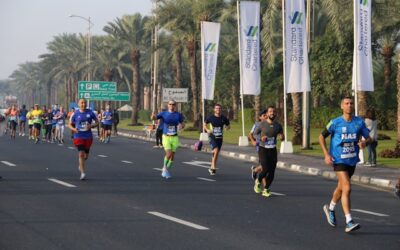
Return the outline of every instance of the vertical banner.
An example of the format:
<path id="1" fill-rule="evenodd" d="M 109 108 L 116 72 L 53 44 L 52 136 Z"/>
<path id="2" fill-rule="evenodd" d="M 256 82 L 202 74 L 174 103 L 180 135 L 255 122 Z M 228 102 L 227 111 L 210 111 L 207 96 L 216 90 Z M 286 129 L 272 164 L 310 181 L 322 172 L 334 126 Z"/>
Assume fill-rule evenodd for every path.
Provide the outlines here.
<path id="1" fill-rule="evenodd" d="M 201 22 L 201 54 L 202 76 L 202 99 L 213 100 L 214 96 L 214 91 L 216 68 L 217 64 L 218 48 L 220 32 L 220 24 L 211 22 Z"/>
<path id="2" fill-rule="evenodd" d="M 240 34 L 239 51 L 241 63 L 241 74 L 242 94 L 249 95 L 260 95 L 260 22 L 260 3 L 253 1 L 242 1 L 240 4 L 240 12 L 239 10 L 240 22 L 239 28 Z"/>
<path id="3" fill-rule="evenodd" d="M 310 92 L 310 80 L 308 56 L 308 50 L 306 26 L 305 4 L 304 0 L 287 0 L 285 6 L 285 60 L 284 64 L 286 77 L 286 93 L 306 92 Z"/>
<path id="4" fill-rule="evenodd" d="M 373 69 L 372 67 L 371 44 L 371 0 L 354 0 L 354 45 L 353 66 L 352 89 L 358 91 L 374 91 Z"/>

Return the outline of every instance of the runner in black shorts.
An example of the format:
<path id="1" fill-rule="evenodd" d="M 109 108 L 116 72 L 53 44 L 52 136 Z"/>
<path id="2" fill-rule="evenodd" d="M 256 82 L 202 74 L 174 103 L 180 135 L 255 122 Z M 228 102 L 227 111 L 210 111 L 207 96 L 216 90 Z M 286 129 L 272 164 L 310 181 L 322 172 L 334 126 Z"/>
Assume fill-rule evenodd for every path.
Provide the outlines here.
<path id="1" fill-rule="evenodd" d="M 230 123 L 228 118 L 221 114 L 221 104 L 215 104 L 214 109 L 214 115 L 209 116 L 205 121 L 205 124 L 203 125 L 204 129 L 208 133 L 209 137 L 209 142 L 213 151 L 212 159 L 211 162 L 211 166 L 208 170 L 211 176 L 216 174 L 216 165 L 219 153 L 223 143 L 223 131 L 224 125 L 228 131 L 230 128 Z M 212 127 L 208 128 L 208 126 L 210 123 Z"/>

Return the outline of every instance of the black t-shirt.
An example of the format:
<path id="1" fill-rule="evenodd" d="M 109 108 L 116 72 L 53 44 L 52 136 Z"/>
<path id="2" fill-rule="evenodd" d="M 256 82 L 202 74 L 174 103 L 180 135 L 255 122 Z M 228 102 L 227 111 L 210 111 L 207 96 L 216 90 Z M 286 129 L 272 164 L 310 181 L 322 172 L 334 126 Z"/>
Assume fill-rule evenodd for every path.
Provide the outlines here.
<path id="1" fill-rule="evenodd" d="M 224 125 L 229 126 L 230 124 L 229 119 L 222 115 L 218 117 L 214 116 L 216 115 L 210 115 L 205 121 L 206 124 L 210 124 L 212 125 L 211 130 L 212 128 L 212 133 L 215 137 L 216 138 L 222 138 L 223 136 L 223 129 Z"/>

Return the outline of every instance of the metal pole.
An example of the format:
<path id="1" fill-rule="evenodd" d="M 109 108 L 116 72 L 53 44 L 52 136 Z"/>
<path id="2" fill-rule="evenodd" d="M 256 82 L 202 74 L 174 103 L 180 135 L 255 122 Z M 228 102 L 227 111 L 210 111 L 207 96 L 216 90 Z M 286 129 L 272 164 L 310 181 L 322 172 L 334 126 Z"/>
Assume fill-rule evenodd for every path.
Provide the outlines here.
<path id="1" fill-rule="evenodd" d="M 303 118 L 303 129 L 302 148 L 305 149 L 309 149 L 310 147 L 310 94 L 308 91 L 304 91 L 306 92 L 303 92 L 303 112 L 302 110 Z M 310 53 L 311 39 L 310 33 L 311 27 L 311 4 L 312 0 L 307 0 L 307 14 L 306 18 L 307 22 L 306 23 L 306 32 L 308 36 L 307 40 L 308 44 L 308 54 Z"/>
<path id="2" fill-rule="evenodd" d="M 238 30 L 238 34 L 239 52 L 239 57 L 240 75 L 240 97 L 241 101 L 242 119 L 242 135 L 245 136 L 244 113 L 244 102 L 243 93 L 242 74 L 242 69 L 241 54 L 240 50 L 241 46 L 241 39 L 240 32 L 241 28 L 240 23 L 240 12 L 239 1 L 237 1 L 237 14 Z"/>
<path id="3" fill-rule="evenodd" d="M 287 142 L 287 117 L 286 98 L 286 79 L 285 60 L 285 56 L 286 58 L 285 52 L 286 54 L 285 47 L 286 40 L 285 37 L 285 0 L 282 0 L 282 13 L 283 35 L 282 33 L 283 41 L 283 76 L 284 100 L 284 132 L 285 140 L 283 141 Z"/>

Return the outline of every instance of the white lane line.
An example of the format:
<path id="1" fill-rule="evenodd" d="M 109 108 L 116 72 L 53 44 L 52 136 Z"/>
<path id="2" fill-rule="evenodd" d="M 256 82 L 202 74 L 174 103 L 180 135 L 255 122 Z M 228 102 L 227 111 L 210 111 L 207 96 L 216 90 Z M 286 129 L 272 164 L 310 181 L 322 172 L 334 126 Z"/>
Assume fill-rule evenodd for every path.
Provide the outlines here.
<path id="1" fill-rule="evenodd" d="M 211 163 L 210 162 L 202 161 L 193 161 L 189 162 L 182 162 L 182 163 L 190 165 L 199 167 L 209 169 L 211 165 Z"/>
<path id="2" fill-rule="evenodd" d="M 103 155 L 98 155 L 99 157 L 104 158 L 108 157 L 109 156 Z"/>
<path id="3" fill-rule="evenodd" d="M 7 161 L 0 161 L 4 164 L 10 166 L 16 166 L 16 165 Z"/>
<path id="4" fill-rule="evenodd" d="M 121 162 L 129 164 L 132 164 L 134 162 L 123 160 L 121 160 Z"/>
<path id="5" fill-rule="evenodd" d="M 162 171 L 162 169 L 158 168 L 153 168 L 153 170 Z"/>
<path id="6" fill-rule="evenodd" d="M 48 180 L 53 182 L 67 187 L 71 187 L 72 188 L 77 186 L 61 181 L 56 179 L 50 178 Z"/>
<path id="7" fill-rule="evenodd" d="M 70 146 L 70 147 L 67 148 L 70 149 L 72 150 L 76 148 Z"/>
<path id="8" fill-rule="evenodd" d="M 178 223 L 186 226 L 194 228 L 200 230 L 209 230 L 209 228 L 196 224 L 180 219 L 164 214 L 154 211 L 149 211 L 146 213 L 162 218 Z"/>
<path id="9" fill-rule="evenodd" d="M 216 180 L 206 178 L 198 177 L 197 178 L 197 179 L 211 182 L 215 182 Z"/>
<path id="10" fill-rule="evenodd" d="M 278 196 L 286 196 L 286 195 L 281 193 L 271 192 L 271 194 Z"/>
<path id="11" fill-rule="evenodd" d="M 360 209 L 350 209 L 353 211 L 363 213 L 377 216 L 382 217 L 386 217 L 390 215 L 379 213 L 374 212 Z"/>

